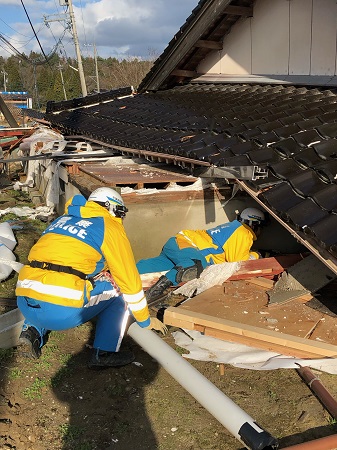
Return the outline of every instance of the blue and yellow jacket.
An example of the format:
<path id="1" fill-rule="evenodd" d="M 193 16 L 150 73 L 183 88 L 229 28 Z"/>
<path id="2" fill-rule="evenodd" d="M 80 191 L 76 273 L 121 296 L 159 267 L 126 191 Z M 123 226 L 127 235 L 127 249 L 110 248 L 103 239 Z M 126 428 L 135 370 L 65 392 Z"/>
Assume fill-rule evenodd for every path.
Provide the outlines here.
<path id="1" fill-rule="evenodd" d="M 206 260 L 210 264 L 218 264 L 226 262 L 233 262 L 251 259 L 258 259 L 258 253 L 250 251 L 253 243 L 256 239 L 256 235 L 249 226 L 238 221 L 238 220 L 223 224 L 208 230 L 183 230 L 175 236 L 179 248 L 194 247 L 201 251 Z"/>
<path id="2" fill-rule="evenodd" d="M 34 260 L 68 266 L 92 277 L 96 275 L 103 270 L 109 270 L 137 322 L 143 327 L 149 325 L 150 321 L 148 308 L 140 277 L 135 263 L 134 256 L 121 219 L 114 217 L 103 207 L 91 201 L 87 201 L 82 195 L 76 195 L 67 202 L 64 214 L 50 224 L 36 244 L 31 248 L 28 258 L 30 262 Z M 37 300 L 65 306 L 80 308 L 88 302 L 92 288 L 90 280 L 84 280 L 75 275 L 36 268 L 25 265 L 19 273 L 16 291 L 16 296 L 26 296 Z"/>

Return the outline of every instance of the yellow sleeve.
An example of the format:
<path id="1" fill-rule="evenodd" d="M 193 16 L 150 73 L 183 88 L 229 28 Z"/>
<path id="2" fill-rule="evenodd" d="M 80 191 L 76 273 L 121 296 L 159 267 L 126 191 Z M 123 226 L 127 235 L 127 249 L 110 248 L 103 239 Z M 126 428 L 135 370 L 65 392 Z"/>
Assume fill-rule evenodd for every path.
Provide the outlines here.
<path id="1" fill-rule="evenodd" d="M 125 300 L 128 304 L 130 310 L 137 321 L 142 326 L 146 326 L 150 323 L 148 307 L 140 276 L 136 265 L 132 249 L 128 238 L 127 238 L 123 224 L 117 220 L 113 219 L 105 219 L 105 237 L 102 246 L 102 250 L 111 274 L 123 294 Z"/>

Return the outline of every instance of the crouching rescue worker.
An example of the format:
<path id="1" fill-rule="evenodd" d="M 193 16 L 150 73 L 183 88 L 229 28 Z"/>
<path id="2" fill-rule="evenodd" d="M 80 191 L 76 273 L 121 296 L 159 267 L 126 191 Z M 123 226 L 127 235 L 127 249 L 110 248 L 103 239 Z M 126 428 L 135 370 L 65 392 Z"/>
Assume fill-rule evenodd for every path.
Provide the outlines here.
<path id="1" fill-rule="evenodd" d="M 76 195 L 67 202 L 64 214 L 50 224 L 37 242 L 31 249 L 28 257 L 29 263 L 20 270 L 16 290 L 18 307 L 25 318 L 18 346 L 19 350 L 23 355 L 33 358 L 39 358 L 48 330 L 63 330 L 76 327 L 97 317 L 92 356 L 88 364 L 91 368 L 123 366 L 134 361 L 134 354 L 130 351 L 119 351 L 130 311 L 141 327 L 166 332 L 166 327 L 156 318 L 150 317 L 146 299 L 131 247 L 123 225 L 123 219 L 128 211 L 119 193 L 112 189 L 103 187 L 94 191 L 87 200 L 81 195 Z"/>
<path id="2" fill-rule="evenodd" d="M 163 298 L 171 286 L 176 286 L 182 282 L 186 282 L 199 277 L 202 271 L 209 265 L 227 262 L 234 262 L 251 259 L 259 259 L 259 253 L 250 251 L 253 243 L 260 234 L 261 226 L 265 224 L 265 214 L 257 208 L 246 208 L 239 214 L 235 220 L 207 230 L 183 230 L 167 241 L 163 247 L 159 256 L 138 261 L 137 267 L 140 274 L 167 271 L 159 280 L 146 291 L 147 302 L 152 302 Z"/>

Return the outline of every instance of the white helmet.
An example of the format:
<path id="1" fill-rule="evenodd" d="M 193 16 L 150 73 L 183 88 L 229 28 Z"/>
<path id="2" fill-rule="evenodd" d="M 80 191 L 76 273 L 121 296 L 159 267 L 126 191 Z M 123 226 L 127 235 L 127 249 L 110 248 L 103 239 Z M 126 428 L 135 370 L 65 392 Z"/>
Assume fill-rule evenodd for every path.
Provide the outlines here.
<path id="1" fill-rule="evenodd" d="M 251 227 L 254 226 L 262 226 L 265 222 L 265 214 L 260 210 L 256 208 L 245 208 L 241 213 L 239 217 L 238 218 L 239 221 L 246 224 Z"/>
<path id="2" fill-rule="evenodd" d="M 103 188 L 99 188 L 92 192 L 87 201 L 93 201 L 101 206 L 105 207 L 109 211 L 112 216 L 120 218 L 124 218 L 128 210 L 125 206 L 123 200 L 121 196 L 118 192 L 113 189 L 105 187 L 101 187 Z"/>

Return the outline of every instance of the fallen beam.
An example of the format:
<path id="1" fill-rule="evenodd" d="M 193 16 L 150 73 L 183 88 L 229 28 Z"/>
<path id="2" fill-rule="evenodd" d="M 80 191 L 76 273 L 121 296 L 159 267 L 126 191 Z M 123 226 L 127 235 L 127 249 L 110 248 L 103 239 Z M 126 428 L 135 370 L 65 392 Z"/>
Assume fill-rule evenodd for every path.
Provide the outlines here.
<path id="1" fill-rule="evenodd" d="M 214 385 L 156 334 L 152 331 L 140 327 L 137 323 L 133 323 L 128 330 L 128 334 L 133 339 L 151 356 L 183 387 L 229 431 L 247 448 L 253 450 L 274 449 L 278 448 L 278 441 L 266 431 L 259 427 L 253 419 Z"/>
<path id="2" fill-rule="evenodd" d="M 324 357 L 337 358 L 337 346 L 294 336 L 287 334 L 248 325 L 214 317 L 192 311 L 187 311 L 179 307 L 170 307 L 164 310 L 164 324 L 201 332 L 209 336 L 232 342 L 236 342 L 256 348 L 260 348 L 266 350 L 293 357 L 315 359 Z"/>

